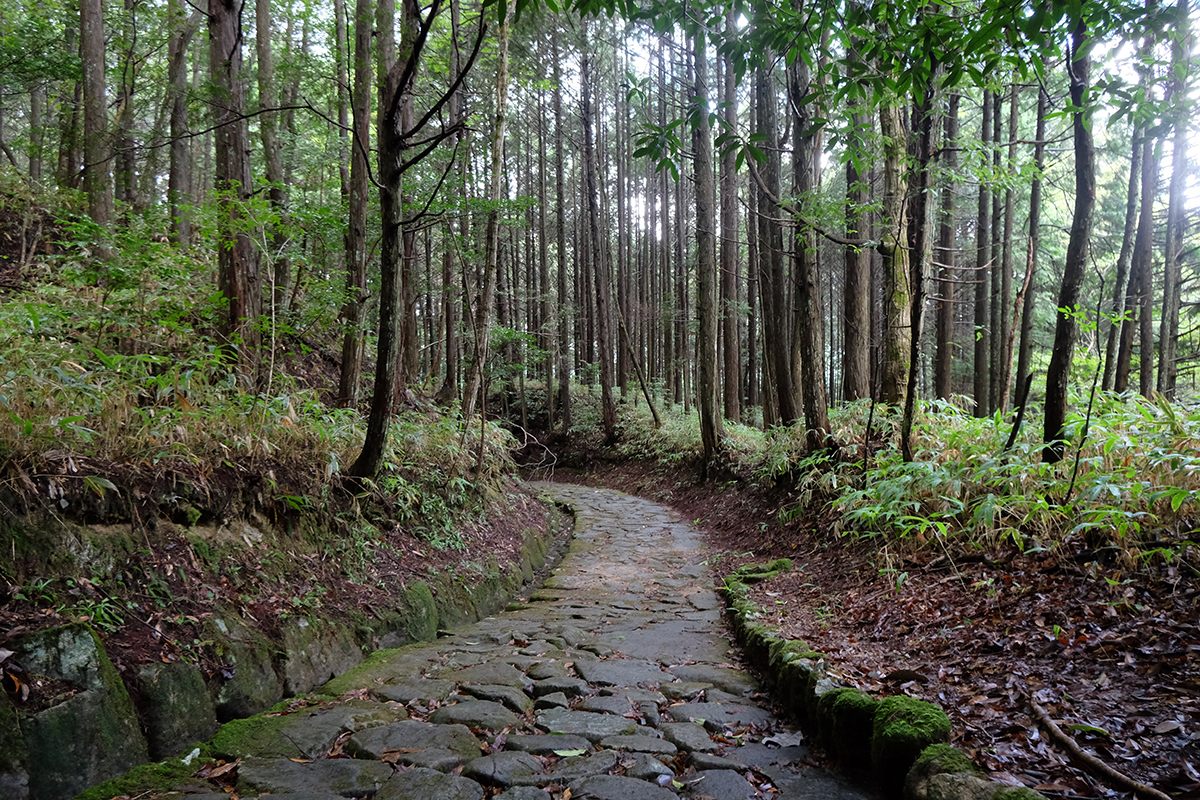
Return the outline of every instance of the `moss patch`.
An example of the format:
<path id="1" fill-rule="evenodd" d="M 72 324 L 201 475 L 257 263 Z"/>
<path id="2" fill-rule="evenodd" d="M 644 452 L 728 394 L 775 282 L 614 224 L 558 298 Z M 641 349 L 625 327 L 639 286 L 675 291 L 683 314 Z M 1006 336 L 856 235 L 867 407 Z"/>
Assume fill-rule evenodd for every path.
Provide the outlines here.
<path id="1" fill-rule="evenodd" d="M 1045 796 L 1038 792 L 1026 787 L 1018 787 L 1016 788 L 1006 788 L 999 791 L 993 796 L 992 800 L 1046 800 Z"/>
<path id="2" fill-rule="evenodd" d="M 870 750 L 874 717 L 879 701 L 861 690 L 855 689 L 837 693 L 831 703 L 832 726 L 830 735 L 832 748 L 843 766 L 857 765 L 866 760 L 865 756 Z"/>
<path id="3" fill-rule="evenodd" d="M 792 569 L 792 561 L 787 558 L 779 558 L 767 564 L 746 564 L 736 570 L 732 576 L 743 583 L 748 584 L 760 582 L 768 580 Z"/>
<path id="4" fill-rule="evenodd" d="M 123 775 L 93 787 L 79 795 L 75 800 L 105 800 L 120 796 L 138 797 L 151 793 L 165 792 L 190 782 L 195 782 L 192 776 L 206 760 L 212 757 L 207 745 L 198 745 L 193 749 L 200 751 L 185 764 L 183 759 L 177 758 L 158 763 L 144 764 Z"/>
<path id="5" fill-rule="evenodd" d="M 905 696 L 893 696 L 880 701 L 874 713 L 871 749 L 872 763 L 881 785 L 886 792 L 899 795 L 907 774 L 925 748 L 931 745 L 948 741 L 951 729 L 950 721 L 944 711 L 937 705 Z"/>

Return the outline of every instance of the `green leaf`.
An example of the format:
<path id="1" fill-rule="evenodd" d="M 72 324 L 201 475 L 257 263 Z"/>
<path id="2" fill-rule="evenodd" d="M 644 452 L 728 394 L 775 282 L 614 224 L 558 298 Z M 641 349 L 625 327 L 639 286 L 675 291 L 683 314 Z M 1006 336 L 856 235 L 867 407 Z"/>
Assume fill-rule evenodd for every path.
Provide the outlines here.
<path id="1" fill-rule="evenodd" d="M 582 749 L 567 749 L 563 750 L 553 750 L 554 754 L 563 757 L 571 757 L 585 754 L 586 750 Z"/>

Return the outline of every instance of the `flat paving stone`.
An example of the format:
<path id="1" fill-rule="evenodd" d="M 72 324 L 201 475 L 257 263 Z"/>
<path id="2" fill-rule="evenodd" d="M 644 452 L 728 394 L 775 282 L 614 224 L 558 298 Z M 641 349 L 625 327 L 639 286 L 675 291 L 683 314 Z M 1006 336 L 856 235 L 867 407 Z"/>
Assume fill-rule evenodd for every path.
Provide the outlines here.
<path id="1" fill-rule="evenodd" d="M 480 784 L 461 776 L 444 774 L 427 768 L 417 768 L 396 775 L 384 785 L 375 796 L 373 800 L 482 800 L 486 793 Z M 281 800 L 293 800 L 289 797 Z"/>
<path id="2" fill-rule="evenodd" d="M 542 761 L 530 753 L 515 751 L 502 751 L 475 759 L 465 764 L 461 773 L 464 777 L 485 785 L 505 787 L 516 785 L 530 785 L 538 783 L 545 777 Z"/>
<path id="3" fill-rule="evenodd" d="M 487 700 L 476 700 L 472 699 L 438 708 L 429 718 L 430 722 L 440 725 L 456 724 L 496 731 L 517 725 L 522 721 L 519 717 L 500 703 Z"/>
<path id="4" fill-rule="evenodd" d="M 551 795 L 542 789 L 535 787 L 511 787 L 497 795 L 496 800 L 550 800 Z"/>
<path id="5" fill-rule="evenodd" d="M 372 693 L 383 699 L 398 702 L 404 704 L 415 702 L 426 705 L 434 701 L 441 701 L 448 697 L 453 690 L 455 685 L 452 681 L 436 679 L 425 679 L 405 682 L 394 685 L 379 686 L 372 689 Z"/>
<path id="6" fill-rule="evenodd" d="M 674 771 L 668 766 L 651 754 L 641 753 L 625 753 L 618 762 L 626 776 L 649 781 L 656 781 L 661 776 L 669 776 L 674 779 Z"/>
<path id="7" fill-rule="evenodd" d="M 553 767 L 549 776 L 555 783 L 566 784 L 580 778 L 607 773 L 617 765 L 619 755 L 613 750 L 604 750 L 593 753 L 574 756 L 565 758 Z"/>
<path id="8" fill-rule="evenodd" d="M 362 797 L 376 792 L 393 777 L 393 770 L 389 765 L 380 761 L 366 761 L 355 759 L 330 759 L 299 763 L 286 758 L 268 759 L 251 756 L 244 759 L 238 767 L 237 791 L 240 795 L 306 793 L 327 793 L 344 797 Z"/>
<path id="9" fill-rule="evenodd" d="M 570 784 L 573 800 L 676 800 L 676 795 L 669 790 L 648 782 L 625 776 L 612 776 L 607 775 L 585 778 Z"/>
<path id="10" fill-rule="evenodd" d="M 437 672 L 436 677 L 452 680 L 458 683 L 487 684 L 500 684 L 522 688 L 530 681 L 524 673 L 507 663 L 479 663 L 474 665 L 461 668 L 447 667 Z"/>
<path id="11" fill-rule="evenodd" d="M 667 710 L 668 717 L 679 722 L 703 719 L 705 726 L 711 729 L 727 726 L 762 725 L 771 722 L 774 717 L 767 711 L 757 706 L 701 702 L 693 702 L 670 706 Z"/>
<path id="12" fill-rule="evenodd" d="M 734 770 L 720 769 L 699 771 L 685 780 L 688 793 L 694 797 L 712 798 L 712 800 L 748 800 L 756 795 L 755 787 Z"/>
<path id="13" fill-rule="evenodd" d="M 677 753 L 678 749 L 676 745 L 664 739 L 646 735 L 624 735 L 606 737 L 600 741 L 600 747 L 652 754 L 673 755 Z"/>
<path id="14" fill-rule="evenodd" d="M 636 686 L 643 683 L 656 684 L 673 680 L 672 676 L 662 670 L 658 663 L 635 660 L 612 659 L 603 661 L 583 662 L 576 664 L 575 669 L 584 680 L 591 684 L 617 686 Z"/>
<path id="15" fill-rule="evenodd" d="M 447 771 L 481 755 L 481 743 L 465 725 L 437 725 L 426 722 L 407 720 L 359 732 L 347 741 L 346 751 L 356 759 L 378 759 L 387 754 L 394 756 L 397 763 L 408 766 L 428 767 L 440 771 Z"/>
<path id="16" fill-rule="evenodd" d="M 558 709 L 551 709 L 537 713 L 537 725 L 552 733 L 561 733 L 581 736 L 593 742 L 598 742 L 605 737 L 635 732 L 638 726 L 635 721 L 615 715 Z"/>
<path id="17" fill-rule="evenodd" d="M 531 689 L 533 696 L 538 697 L 558 692 L 568 697 L 577 697 L 585 695 L 591 688 L 586 681 L 572 677 L 552 677 L 535 682 Z"/>
<path id="18" fill-rule="evenodd" d="M 557 734 L 515 734 L 507 737 L 505 747 L 510 750 L 516 750 L 544 756 L 577 750 L 591 750 L 592 742 L 581 736 Z"/>
<path id="19" fill-rule="evenodd" d="M 517 714 L 522 714 L 532 706 L 533 702 L 523 691 L 512 686 L 493 684 L 462 684 L 460 690 L 479 699 L 500 703 Z"/>
<path id="20" fill-rule="evenodd" d="M 681 681 L 685 681 L 710 684 L 734 695 L 741 696 L 759 689 L 758 681 L 744 672 L 728 668 L 704 664 L 688 664 L 668 668 L 669 672 Z"/>
<path id="21" fill-rule="evenodd" d="M 704 726 L 690 722 L 678 722 L 676 723 L 664 723 L 659 726 L 665 740 L 674 744 L 680 749 L 692 752 L 715 752 L 718 748 L 718 744 L 712 740 Z"/>

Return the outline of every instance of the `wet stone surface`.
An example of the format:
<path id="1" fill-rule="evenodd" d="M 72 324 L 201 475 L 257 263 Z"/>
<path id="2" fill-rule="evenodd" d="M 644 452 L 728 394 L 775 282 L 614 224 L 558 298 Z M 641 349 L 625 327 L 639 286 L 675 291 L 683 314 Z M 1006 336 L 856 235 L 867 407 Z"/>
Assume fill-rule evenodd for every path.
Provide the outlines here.
<path id="1" fill-rule="evenodd" d="M 295 714 L 268 733 L 240 743 L 236 792 L 242 797 L 402 800 L 551 800 L 567 793 L 576 800 L 667 800 L 673 798 L 874 800 L 874 794 L 841 776 L 803 764 L 808 753 L 786 723 L 761 706 L 755 679 L 731 665 L 733 648 L 721 620 L 721 603 L 711 584 L 700 533 L 662 506 L 612 491 L 558 484 L 541 484 L 536 488 L 577 511 L 576 539 L 551 579 L 523 606 L 453 632 L 437 641 L 379 653 L 326 688 L 345 695 L 314 713 Z M 766 737 L 790 742 L 783 748 L 763 744 Z"/>

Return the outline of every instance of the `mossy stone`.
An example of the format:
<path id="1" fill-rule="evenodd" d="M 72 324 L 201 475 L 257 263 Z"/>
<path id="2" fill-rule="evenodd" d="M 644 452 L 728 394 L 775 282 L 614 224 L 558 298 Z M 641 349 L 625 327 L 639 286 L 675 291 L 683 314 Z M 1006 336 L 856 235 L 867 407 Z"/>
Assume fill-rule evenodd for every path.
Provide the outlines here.
<path id="1" fill-rule="evenodd" d="M 831 748 L 844 768 L 859 766 L 867 767 L 873 730 L 873 719 L 879 701 L 861 690 L 852 689 L 836 693 L 831 703 L 832 726 L 830 732 Z"/>
<path id="2" fill-rule="evenodd" d="M 840 695 L 854 690 L 847 687 L 841 687 L 826 693 L 817 701 L 815 719 L 816 734 L 813 738 L 814 742 L 828 751 L 832 752 L 832 732 L 834 720 L 833 713 L 833 705 Z"/>
<path id="3" fill-rule="evenodd" d="M 150 756 L 158 761 L 182 753 L 192 743 L 205 740 L 212 736 L 218 728 L 213 702 L 199 669 L 194 665 L 184 662 L 146 664 L 139 670 L 138 687 Z"/>
<path id="4" fill-rule="evenodd" d="M 993 795 L 993 800 L 1046 800 L 1045 796 L 1041 793 L 1027 787 L 1002 788 Z"/>
<path id="5" fill-rule="evenodd" d="M 416 582 L 405 590 L 405 627 L 409 638 L 413 641 L 431 641 L 436 638 L 439 622 L 438 609 L 430 586 L 424 582 Z"/>
<path id="6" fill-rule="evenodd" d="M 138 797 L 161 794 L 194 781 L 193 775 L 201 764 L 211 757 L 206 745 L 199 745 L 181 758 L 175 758 L 155 763 L 143 764 L 126 773 L 84 791 L 74 800 L 108 800 L 115 797 Z"/>
<path id="7" fill-rule="evenodd" d="M 283 680 L 284 696 L 292 696 L 309 691 L 362 662 L 363 654 L 350 629 L 340 623 L 297 617 L 286 620 L 282 628 L 284 653 L 280 670 Z"/>
<path id="8" fill-rule="evenodd" d="M 17 714 L 11 703 L 6 692 L 0 691 L 0 796 L 16 798 L 25 798 L 28 792 L 28 775 L 25 767 L 26 745 L 19 724 Z"/>
<path id="9" fill-rule="evenodd" d="M 787 558 L 779 558 L 765 565 L 761 564 L 745 564 L 732 574 L 743 583 L 748 584 L 765 581 L 775 577 L 792 569 L 792 561 Z"/>
<path id="10" fill-rule="evenodd" d="M 889 794 L 900 795 L 908 772 L 924 749 L 931 745 L 948 741 L 951 729 L 949 718 L 940 707 L 932 703 L 905 696 L 892 696 L 880 701 L 874 713 L 871 753 L 873 767 L 881 786 Z"/>
<path id="11" fill-rule="evenodd" d="M 276 671 L 274 662 L 275 648 L 263 635 L 234 620 L 231 613 L 224 617 L 215 616 L 205 622 L 204 635 L 214 642 L 220 657 L 226 661 L 226 669 L 218 673 L 210 687 L 214 694 L 214 703 L 218 721 L 224 722 L 253 715 L 271 707 L 283 697 L 283 683 Z"/>

